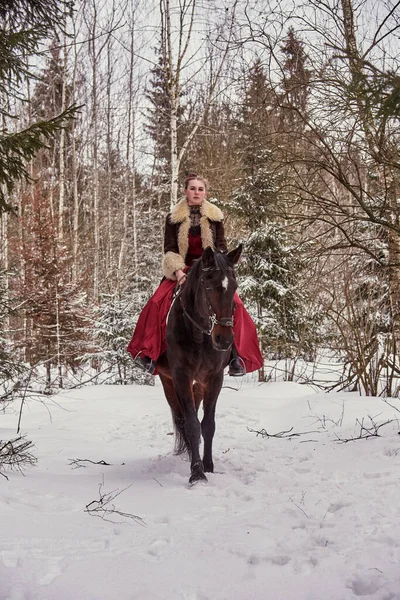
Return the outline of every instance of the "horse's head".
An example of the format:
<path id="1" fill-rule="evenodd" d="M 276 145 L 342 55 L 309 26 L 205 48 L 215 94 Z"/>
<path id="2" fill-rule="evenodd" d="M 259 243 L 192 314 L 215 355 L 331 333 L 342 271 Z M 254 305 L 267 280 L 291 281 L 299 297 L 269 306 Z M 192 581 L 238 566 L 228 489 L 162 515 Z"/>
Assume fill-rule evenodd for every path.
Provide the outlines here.
<path id="1" fill-rule="evenodd" d="M 201 260 L 201 282 L 203 289 L 203 301 L 204 309 L 208 311 L 213 323 L 211 335 L 213 347 L 217 350 L 224 351 L 230 348 L 234 340 L 233 328 L 234 296 L 237 286 L 234 266 L 239 260 L 242 250 L 242 244 L 228 253 L 214 252 L 209 246 L 203 253 Z"/>

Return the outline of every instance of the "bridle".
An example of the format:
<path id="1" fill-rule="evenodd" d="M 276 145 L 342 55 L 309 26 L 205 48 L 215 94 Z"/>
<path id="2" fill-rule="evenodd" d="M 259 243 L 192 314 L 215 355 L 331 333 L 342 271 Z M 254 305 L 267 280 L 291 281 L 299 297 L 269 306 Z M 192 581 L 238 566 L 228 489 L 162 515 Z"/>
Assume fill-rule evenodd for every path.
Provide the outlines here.
<path id="1" fill-rule="evenodd" d="M 224 327 L 234 327 L 234 319 L 233 314 L 229 317 L 224 317 L 220 319 L 217 319 L 215 310 L 213 309 L 212 305 L 203 276 L 201 276 L 200 281 L 203 285 L 208 304 L 210 327 L 209 329 L 206 329 L 196 322 L 187 311 L 183 303 L 181 294 L 179 297 L 180 301 L 184 314 L 193 325 L 203 333 L 209 336 L 211 336 L 213 330 L 216 325 L 220 325 Z M 221 270 L 217 267 L 210 267 L 206 268 L 203 268 L 202 271 L 209 271 L 212 269 L 217 270 Z"/>

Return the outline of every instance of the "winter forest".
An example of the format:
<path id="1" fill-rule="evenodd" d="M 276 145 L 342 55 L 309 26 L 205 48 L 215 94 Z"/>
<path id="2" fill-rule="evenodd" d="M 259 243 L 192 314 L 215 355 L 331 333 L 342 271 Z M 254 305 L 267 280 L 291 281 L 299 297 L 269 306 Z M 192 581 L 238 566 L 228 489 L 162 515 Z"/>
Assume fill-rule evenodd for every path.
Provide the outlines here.
<path id="1" fill-rule="evenodd" d="M 141 309 L 160 282 L 165 215 L 182 195 L 182 181 L 189 170 L 209 179 L 209 199 L 223 210 L 229 246 L 244 242 L 244 255 L 237 270 L 240 294 L 257 325 L 265 363 L 259 380 L 319 381 L 320 388 L 357 391 L 364 395 L 398 396 L 400 389 L 400 92 L 399 59 L 400 7 L 391 0 L 327 0 L 84 0 L 5 0 L 1 1 L 0 62 L 1 123 L 0 144 L 0 403 L 34 388 L 44 393 L 88 383 L 151 383 L 152 378 L 137 371 L 125 350 Z"/>

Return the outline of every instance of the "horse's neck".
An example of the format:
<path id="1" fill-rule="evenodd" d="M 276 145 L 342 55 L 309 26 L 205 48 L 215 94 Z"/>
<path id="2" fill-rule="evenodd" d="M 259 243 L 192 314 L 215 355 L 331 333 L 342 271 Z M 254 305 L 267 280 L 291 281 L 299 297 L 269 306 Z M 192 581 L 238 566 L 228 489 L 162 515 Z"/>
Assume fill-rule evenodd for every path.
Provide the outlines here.
<path id="1" fill-rule="evenodd" d="M 195 320 L 197 324 L 207 330 L 209 326 L 209 314 L 205 315 L 201 309 L 201 306 L 205 304 L 204 299 L 201 295 L 200 282 L 196 287 L 192 286 L 189 291 L 188 287 L 182 295 L 182 300 L 184 308 L 191 318 Z M 192 332 L 193 339 L 196 344 L 200 344 L 204 342 L 204 332 L 198 327 L 197 327 L 188 319 L 183 318 L 187 330 Z"/>
<path id="2" fill-rule="evenodd" d="M 182 294 L 182 299 L 183 305 L 190 316 L 195 317 L 197 313 L 197 305 L 196 300 L 198 296 L 198 292 L 199 290 L 196 281 L 189 281 L 184 285 L 189 287 L 184 287 Z"/>

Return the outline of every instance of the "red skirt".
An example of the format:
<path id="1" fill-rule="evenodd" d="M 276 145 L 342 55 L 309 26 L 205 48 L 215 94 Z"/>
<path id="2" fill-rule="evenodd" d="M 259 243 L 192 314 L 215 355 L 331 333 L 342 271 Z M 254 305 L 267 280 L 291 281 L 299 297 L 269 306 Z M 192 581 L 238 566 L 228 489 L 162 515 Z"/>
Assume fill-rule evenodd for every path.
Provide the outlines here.
<path id="1" fill-rule="evenodd" d="M 134 359 L 138 355 L 148 356 L 155 361 L 166 349 L 166 321 L 176 283 L 177 282 L 165 278 L 143 309 L 139 317 L 132 339 L 127 348 Z M 235 292 L 234 300 L 236 304 L 234 315 L 234 344 L 238 354 L 244 361 L 247 373 L 260 369 L 264 363 L 259 347 L 256 327 L 238 295 Z"/>

